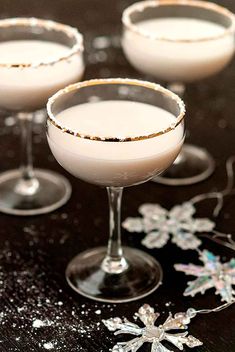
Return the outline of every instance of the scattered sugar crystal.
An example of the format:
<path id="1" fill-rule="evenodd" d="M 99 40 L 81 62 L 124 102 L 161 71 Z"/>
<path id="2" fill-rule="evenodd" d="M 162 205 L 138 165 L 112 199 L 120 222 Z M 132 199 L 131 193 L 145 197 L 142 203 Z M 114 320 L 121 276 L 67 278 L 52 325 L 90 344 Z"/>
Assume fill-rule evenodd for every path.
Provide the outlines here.
<path id="1" fill-rule="evenodd" d="M 45 349 L 49 350 L 54 348 L 54 345 L 50 342 L 48 343 L 44 343 L 43 346 Z"/>
<path id="2" fill-rule="evenodd" d="M 21 340 L 18 333 L 20 331 L 26 331 L 33 335 L 39 332 L 44 333 L 48 326 L 50 331 L 59 340 L 53 340 L 49 338 L 40 342 L 40 351 L 62 351 L 66 349 L 71 350 L 71 344 L 76 345 L 77 351 L 83 352 L 82 348 L 77 340 L 77 335 L 79 334 L 84 337 L 91 336 L 101 327 L 100 322 L 94 322 L 91 317 L 97 311 L 106 309 L 106 305 L 98 304 L 94 304 L 91 309 L 85 303 L 73 305 L 70 309 L 62 309 L 67 303 L 66 297 L 62 296 L 63 290 L 57 286 L 53 289 L 49 286 L 47 266 L 41 265 L 48 256 L 41 250 L 33 249 L 33 251 L 29 250 L 32 255 L 38 254 L 32 261 L 31 254 L 29 258 L 14 250 L 9 249 L 9 241 L 5 241 L 3 246 L 7 246 L 0 253 L 0 294 L 5 293 L 10 288 L 12 294 L 9 300 L 12 304 L 4 305 L 0 313 L 0 323 L 2 327 L 6 324 L 15 326 L 14 332 L 12 339 L 19 344 Z M 44 243 L 48 243 L 39 227 L 29 225 L 24 227 L 24 234 L 34 241 L 35 235 L 33 235 L 36 231 L 36 236 L 39 232 L 43 235 L 38 239 Z M 19 300 L 16 287 L 22 295 L 22 300 Z M 10 262 L 13 269 L 9 272 L 7 269 Z M 70 337 L 68 341 L 68 333 Z M 90 318 L 89 313 L 92 313 Z M 17 325 L 14 324 L 17 320 Z"/>
<path id="3" fill-rule="evenodd" d="M 43 321 L 39 319 L 35 319 L 32 324 L 33 327 L 35 328 L 39 328 L 47 326 L 49 326 L 53 325 L 53 322 L 48 320 L 45 320 Z"/>
<path id="4" fill-rule="evenodd" d="M 19 313 L 24 310 L 24 307 L 18 307 L 17 310 Z"/>
<path id="5" fill-rule="evenodd" d="M 101 314 L 101 310 L 97 310 L 96 309 L 95 314 L 100 315 Z"/>
<path id="6" fill-rule="evenodd" d="M 32 326 L 35 328 L 39 328 L 45 326 L 45 322 L 43 322 L 43 321 L 39 319 L 35 319 L 33 322 Z"/>

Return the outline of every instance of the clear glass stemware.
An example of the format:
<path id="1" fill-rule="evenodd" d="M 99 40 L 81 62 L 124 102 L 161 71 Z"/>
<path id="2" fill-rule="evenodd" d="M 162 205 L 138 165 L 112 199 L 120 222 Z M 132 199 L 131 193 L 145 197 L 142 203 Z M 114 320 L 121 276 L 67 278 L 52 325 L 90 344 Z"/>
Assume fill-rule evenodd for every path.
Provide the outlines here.
<path id="1" fill-rule="evenodd" d="M 62 87 L 80 80 L 84 70 L 83 55 L 83 37 L 75 28 L 51 21 L 32 18 L 12 18 L 0 20 L 0 109 L 17 116 L 21 129 L 21 167 L 17 170 L 7 171 L 0 174 L 0 212 L 16 215 L 35 215 L 50 212 L 63 205 L 69 198 L 71 194 L 71 187 L 67 179 L 55 172 L 33 168 L 32 147 L 32 126 L 34 114 L 37 110 L 44 108 L 49 97 Z"/>
<path id="2" fill-rule="evenodd" d="M 122 45 L 125 54 L 130 63 L 139 71 L 166 82 L 169 89 L 182 97 L 185 90 L 185 84 L 197 81 L 213 75 L 224 69 L 233 57 L 235 45 L 234 37 L 235 27 L 235 17 L 230 11 L 214 3 L 197 0 L 186 1 L 170 0 L 148 0 L 135 3 L 124 10 L 122 19 L 123 27 Z M 214 160 L 206 149 L 193 145 L 184 144 L 182 151 L 176 160 L 166 172 L 153 180 L 168 185 L 188 185 L 202 181 L 213 173 L 215 165 Z"/>
<path id="3" fill-rule="evenodd" d="M 90 249 L 76 256 L 69 264 L 66 271 L 66 277 L 70 286 L 77 292 L 87 297 L 104 302 L 125 302 L 135 300 L 145 296 L 156 290 L 162 279 L 162 271 L 158 262 L 145 252 L 127 247 L 122 247 L 120 223 L 121 219 L 121 200 L 124 187 L 136 185 L 147 181 L 167 168 L 177 156 L 182 146 L 184 138 L 184 104 L 178 96 L 166 89 L 153 83 L 126 79 L 98 79 L 72 85 L 59 92 L 49 99 L 47 107 L 48 112 L 47 131 L 49 145 L 56 159 L 66 170 L 79 179 L 107 188 L 110 208 L 109 213 L 110 232 L 108 246 Z"/>

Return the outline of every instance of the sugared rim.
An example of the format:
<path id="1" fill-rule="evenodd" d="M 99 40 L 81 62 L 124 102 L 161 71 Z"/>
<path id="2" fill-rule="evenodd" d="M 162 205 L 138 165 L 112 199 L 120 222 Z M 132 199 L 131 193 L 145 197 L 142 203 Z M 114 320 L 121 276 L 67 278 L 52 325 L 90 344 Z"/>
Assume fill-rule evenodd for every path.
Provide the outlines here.
<path id="1" fill-rule="evenodd" d="M 152 40 L 156 40 L 172 42 L 181 42 L 185 43 L 202 42 L 206 41 L 215 40 L 223 37 L 230 33 L 235 33 L 235 16 L 232 12 L 225 8 L 221 6 L 214 3 L 204 1 L 196 0 L 150 0 L 146 0 L 135 3 L 124 10 L 122 17 L 122 22 L 125 27 L 139 35 L 143 36 Z M 176 39 L 165 36 L 159 36 L 150 33 L 140 28 L 132 22 L 130 17 L 133 12 L 141 12 L 150 7 L 169 6 L 169 5 L 197 7 L 207 9 L 219 13 L 223 15 L 231 20 L 231 25 L 227 28 L 219 35 L 202 38 L 186 39 Z"/>
<path id="2" fill-rule="evenodd" d="M 124 142 L 137 141 L 156 137 L 162 135 L 175 129 L 181 122 L 184 118 L 185 114 L 185 106 L 183 101 L 174 93 L 169 90 L 164 88 L 158 84 L 153 83 L 146 81 L 132 79 L 112 78 L 107 79 L 94 79 L 81 82 L 70 85 L 60 90 L 49 99 L 47 105 L 48 120 L 56 127 L 64 132 L 77 137 L 90 140 L 110 142 Z M 176 102 L 179 108 L 179 113 L 175 120 L 175 122 L 165 129 L 151 134 L 132 137 L 107 137 L 93 136 L 86 134 L 81 133 L 76 130 L 72 130 L 67 126 L 61 123 L 54 115 L 52 111 L 52 107 L 56 100 L 65 94 L 70 92 L 76 90 L 86 87 L 98 85 L 106 85 L 109 84 L 123 84 L 136 86 L 140 86 L 161 92 Z"/>
<path id="3" fill-rule="evenodd" d="M 13 26 L 29 26 L 33 27 L 36 26 L 44 28 L 48 30 L 56 30 L 65 33 L 69 37 L 75 39 L 75 44 L 71 48 L 66 55 L 56 57 L 52 59 L 48 58 L 48 60 L 42 61 L 37 61 L 30 63 L 21 62 L 15 63 L 2 63 L 0 58 L 0 67 L 15 68 L 27 68 L 31 67 L 36 68 L 40 66 L 52 65 L 60 61 L 67 60 L 75 54 L 79 52 L 83 52 L 84 49 L 83 44 L 83 36 L 76 28 L 56 22 L 49 20 L 40 19 L 32 17 L 28 18 L 18 17 L 20 18 L 12 18 L 0 20 L 0 32 L 1 28 L 5 28 Z"/>

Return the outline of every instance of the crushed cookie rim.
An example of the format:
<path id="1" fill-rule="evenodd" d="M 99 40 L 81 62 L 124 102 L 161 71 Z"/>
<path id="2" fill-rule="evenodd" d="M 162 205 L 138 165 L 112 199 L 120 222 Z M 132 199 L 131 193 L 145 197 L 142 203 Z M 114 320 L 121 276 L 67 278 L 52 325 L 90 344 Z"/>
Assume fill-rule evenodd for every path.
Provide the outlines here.
<path id="1" fill-rule="evenodd" d="M 144 1 L 137 2 L 131 5 L 124 10 L 122 16 L 122 22 L 125 28 L 130 30 L 137 34 L 149 39 L 169 42 L 192 43 L 203 42 L 220 39 L 229 34 L 235 34 L 235 14 L 230 11 L 226 8 L 217 4 L 205 1 L 195 0 L 146 0 Z M 154 7 L 167 6 L 169 5 L 184 6 L 182 5 L 207 9 L 223 15 L 231 20 L 231 23 L 229 27 L 224 29 L 223 33 L 213 36 L 203 38 L 185 39 L 176 39 L 168 37 L 155 35 L 148 32 L 140 28 L 132 22 L 130 16 L 134 11 L 138 12 L 142 12 L 148 7 Z"/>
<path id="2" fill-rule="evenodd" d="M 123 78 L 110 78 L 106 79 L 93 79 L 85 81 L 72 84 L 60 90 L 51 97 L 49 99 L 46 106 L 48 115 L 47 122 L 48 124 L 48 121 L 63 132 L 74 136 L 79 138 L 96 141 L 109 142 L 123 142 L 138 141 L 152 138 L 160 136 L 173 130 L 184 120 L 185 114 L 185 105 L 181 98 L 174 93 L 158 84 L 142 80 Z M 126 84 L 132 86 L 138 86 L 150 89 L 161 92 L 166 96 L 174 100 L 179 108 L 179 113 L 175 119 L 176 121 L 168 127 L 160 131 L 155 132 L 150 134 L 132 137 L 102 137 L 80 133 L 80 131 L 72 130 L 67 126 L 61 123 L 54 115 L 52 111 L 52 107 L 56 100 L 65 94 L 86 87 L 100 85 L 105 85 L 108 84 Z"/>
<path id="3" fill-rule="evenodd" d="M 84 51 L 83 39 L 83 35 L 79 32 L 77 28 L 57 22 L 51 20 L 41 19 L 33 17 L 16 17 L 14 18 L 0 19 L 0 29 L 15 26 L 36 27 L 36 26 L 50 30 L 55 30 L 59 32 L 63 32 L 70 38 L 75 38 L 75 43 L 69 50 L 67 54 L 43 61 L 37 61 L 30 63 L 0 63 L 0 67 L 13 68 L 37 68 L 41 66 L 53 65 L 61 61 L 68 60 L 73 56 L 78 53 Z"/>

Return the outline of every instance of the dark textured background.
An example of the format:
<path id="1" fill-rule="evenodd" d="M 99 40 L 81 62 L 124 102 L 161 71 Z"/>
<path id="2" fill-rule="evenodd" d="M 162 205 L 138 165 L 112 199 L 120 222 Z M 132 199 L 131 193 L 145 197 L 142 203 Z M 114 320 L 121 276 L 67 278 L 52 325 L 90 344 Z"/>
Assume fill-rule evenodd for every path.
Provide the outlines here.
<path id="1" fill-rule="evenodd" d="M 141 301 L 127 304 L 115 305 L 98 304 L 73 293 L 65 282 L 64 271 L 67 263 L 77 253 L 88 248 L 107 243 L 108 208 L 105 190 L 79 181 L 64 172 L 51 155 L 45 139 L 45 132 L 42 124 L 38 123 L 34 127 L 35 133 L 34 161 L 36 166 L 52 169 L 66 174 L 73 186 L 73 195 L 68 204 L 52 214 L 29 218 L 20 218 L 0 215 L 0 351 L 60 351 L 66 352 L 91 351 L 107 352 L 120 338 L 116 338 L 100 324 L 101 318 L 126 315 L 129 319 L 142 303 L 146 302 L 154 306 L 161 312 L 186 310 L 190 306 L 197 308 L 217 306 L 221 302 L 212 289 L 202 296 L 198 295 L 193 299 L 181 296 L 188 280 L 184 275 L 173 270 L 173 263 L 190 261 L 197 264 L 197 253 L 192 251 L 182 251 L 175 246 L 170 244 L 160 250 L 151 250 L 150 253 L 158 258 L 164 269 L 164 283 L 155 293 Z M 201 192 L 223 188 L 226 182 L 224 166 L 226 158 L 235 153 L 234 143 L 235 131 L 235 60 L 227 69 L 216 77 L 188 86 L 185 99 L 188 104 L 188 126 L 190 130 L 189 140 L 207 148 L 216 159 L 217 167 L 215 174 L 208 180 L 198 185 L 182 188 L 173 188 L 161 186 L 151 182 L 125 190 L 123 202 L 123 219 L 128 216 L 136 216 L 138 207 L 142 202 L 158 202 L 163 206 L 169 208 L 175 204 L 180 203 Z M 86 71 L 85 78 L 102 77 L 142 77 L 130 67 L 118 45 L 117 36 L 121 29 L 121 14 L 124 8 L 134 1 L 120 0 L 0 0 L 0 17 L 29 16 L 48 18 L 78 27 L 85 36 L 86 44 Z M 235 352 L 235 308 L 232 307 L 221 313 L 201 316 L 192 321 L 190 333 L 203 341 L 204 345 L 194 351 L 203 352 Z M 19 161 L 17 147 L 19 131 L 14 118 L 1 119 L 0 140 L 1 171 L 16 167 Z M 234 210 L 235 197 L 227 197 L 226 205 L 217 222 L 217 228 L 222 231 L 233 232 L 235 227 Z M 235 253 L 205 240 L 203 247 L 212 250 L 226 260 L 230 259 Z M 103 50 L 95 50 L 93 38 L 103 35 L 112 35 L 112 46 Z M 124 242 L 132 246 L 140 246 L 141 235 L 130 235 L 123 233 Z M 211 216 L 213 203 L 209 201 L 198 209 L 200 216 Z M 224 0 L 219 3 L 235 11 L 235 0 Z M 40 328 L 35 327 L 35 319 L 43 321 L 45 326 Z M 146 345 L 141 351 L 149 351 Z"/>

